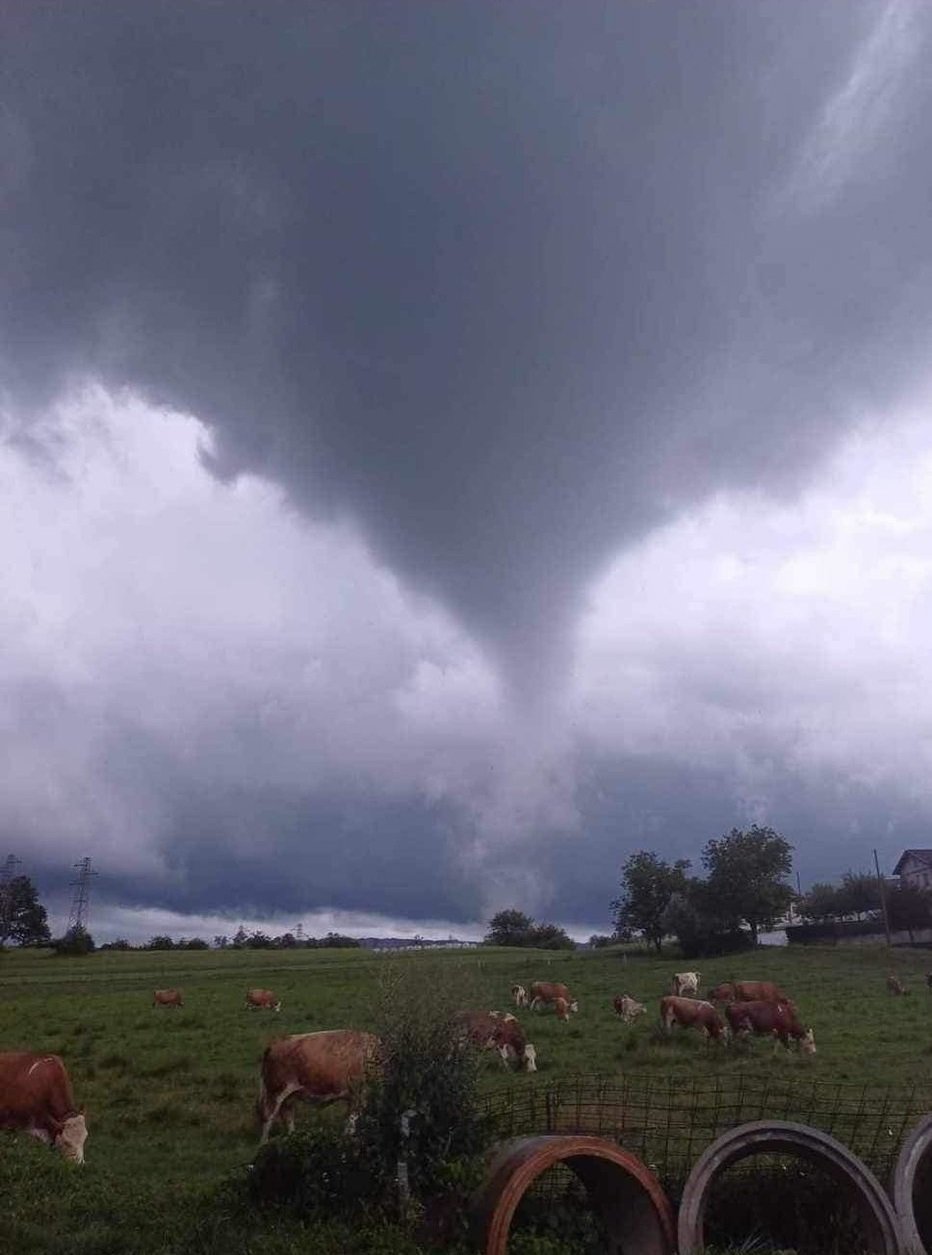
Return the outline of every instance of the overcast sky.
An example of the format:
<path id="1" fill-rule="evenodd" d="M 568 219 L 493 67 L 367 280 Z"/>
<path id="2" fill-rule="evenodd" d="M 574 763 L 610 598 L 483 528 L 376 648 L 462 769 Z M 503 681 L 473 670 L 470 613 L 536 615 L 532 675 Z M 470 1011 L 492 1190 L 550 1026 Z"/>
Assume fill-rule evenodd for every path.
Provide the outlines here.
<path id="1" fill-rule="evenodd" d="M 0 19 L 5 58 L 0 123 L 0 851 L 19 854 L 61 920 L 72 862 L 89 854 L 98 870 L 91 927 L 100 935 L 229 931 L 239 923 L 469 935 L 497 907 L 514 904 L 582 933 L 607 927 L 621 861 L 637 847 L 695 859 L 708 837 L 757 821 L 790 839 L 804 884 L 932 843 L 932 361 L 932 9 L 921 0 L 747 3 L 239 3 L 10 3 Z"/>

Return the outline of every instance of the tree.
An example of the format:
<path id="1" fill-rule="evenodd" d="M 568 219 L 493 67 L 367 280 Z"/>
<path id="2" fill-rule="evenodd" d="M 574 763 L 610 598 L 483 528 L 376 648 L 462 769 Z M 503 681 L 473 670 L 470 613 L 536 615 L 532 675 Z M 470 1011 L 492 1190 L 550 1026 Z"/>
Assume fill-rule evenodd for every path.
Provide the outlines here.
<path id="1" fill-rule="evenodd" d="M 514 908 L 498 911 L 489 922 L 489 930 L 484 940 L 485 944 L 499 946 L 526 946 L 534 943 L 530 940 L 534 924 L 533 918 Z"/>
<path id="2" fill-rule="evenodd" d="M 46 910 L 39 901 L 36 888 L 28 876 L 18 875 L 9 881 L 0 904 L 0 945 L 9 940 L 20 946 L 49 945 L 50 939 Z"/>
<path id="3" fill-rule="evenodd" d="M 68 930 L 63 937 L 52 941 L 51 946 L 59 956 L 79 957 L 93 953 L 96 947 L 92 936 L 82 926 L 77 926 Z"/>
<path id="4" fill-rule="evenodd" d="M 720 911 L 719 904 L 706 881 L 696 878 L 687 881 L 684 891 L 675 893 L 661 919 L 665 934 L 674 934 L 684 958 L 711 956 L 735 952 L 748 947 L 748 934 L 742 930 L 732 913 Z"/>
<path id="5" fill-rule="evenodd" d="M 245 947 L 248 939 L 248 935 L 242 923 L 239 927 L 232 940 L 232 948 L 241 949 Z"/>
<path id="6" fill-rule="evenodd" d="M 529 944 L 533 947 L 547 949 L 576 949 L 576 944 L 562 928 L 554 924 L 546 923 L 531 927 Z"/>
<path id="7" fill-rule="evenodd" d="M 175 944 L 172 938 L 167 935 L 154 935 L 147 944 L 146 948 L 150 950 L 161 951 L 171 950 L 175 948 Z"/>
<path id="8" fill-rule="evenodd" d="M 594 934 L 589 937 L 588 944 L 591 949 L 599 948 L 604 948 L 616 944 L 616 938 L 610 935 Z"/>
<path id="9" fill-rule="evenodd" d="M 659 954 L 665 931 L 663 916 L 674 895 L 686 891 L 686 872 L 690 865 L 688 860 L 678 860 L 672 866 L 654 853 L 641 850 L 631 855 L 624 864 L 622 871 L 622 895 L 610 904 L 615 913 L 615 928 L 618 935 L 628 928 L 639 931 L 647 942 L 654 945 Z"/>
<path id="10" fill-rule="evenodd" d="M 862 872 L 856 873 L 849 871 L 844 875 L 841 887 L 837 892 L 840 915 L 854 915 L 859 921 L 865 913 L 879 910 L 881 906 L 878 881 L 873 874 Z"/>
<path id="11" fill-rule="evenodd" d="M 932 926 L 932 894 L 911 884 L 902 883 L 887 891 L 887 905 L 891 929 L 895 931 L 906 930 L 912 943 L 914 930 Z"/>
<path id="12" fill-rule="evenodd" d="M 711 896 L 724 922 L 747 922 L 753 945 L 757 944 L 760 929 L 772 928 L 786 911 L 794 896 L 793 888 L 784 880 L 792 871 L 792 845 L 772 828 L 753 825 L 747 832 L 736 829 L 718 839 L 711 839 L 703 849 L 702 860 L 708 873 L 707 884 Z"/>
<path id="13" fill-rule="evenodd" d="M 836 919 L 843 913 L 843 904 L 840 900 L 839 889 L 834 885 L 823 882 L 818 882 L 813 884 L 809 890 L 799 901 L 798 906 L 799 914 L 805 919 L 816 921 Z"/>

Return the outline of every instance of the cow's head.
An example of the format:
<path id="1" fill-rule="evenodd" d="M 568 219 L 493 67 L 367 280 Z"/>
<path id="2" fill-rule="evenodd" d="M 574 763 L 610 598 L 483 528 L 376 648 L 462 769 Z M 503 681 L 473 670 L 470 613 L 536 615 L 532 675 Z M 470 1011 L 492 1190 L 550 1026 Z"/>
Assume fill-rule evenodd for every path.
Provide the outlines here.
<path id="1" fill-rule="evenodd" d="M 578 1000 L 574 998 L 569 1004 L 568 1010 L 572 1013 L 578 1012 L 579 1008 Z"/>
<path id="2" fill-rule="evenodd" d="M 276 1012 L 280 1012 L 282 1003 L 279 999 L 274 1005 L 273 1010 Z"/>
<path id="3" fill-rule="evenodd" d="M 732 1001 L 734 998 L 734 989 L 733 984 L 729 982 L 721 983 L 709 992 L 708 999 L 711 1001 Z"/>
<path id="4" fill-rule="evenodd" d="M 84 1163 L 84 1147 L 87 1136 L 87 1130 L 84 1111 L 67 1118 L 62 1123 L 61 1128 L 54 1140 L 54 1145 L 67 1160 L 80 1164 Z"/>
<path id="5" fill-rule="evenodd" d="M 813 1030 L 808 1028 L 800 1041 L 799 1046 L 802 1053 L 811 1055 L 816 1053 L 816 1047 Z"/>
<path id="6" fill-rule="evenodd" d="M 536 1049 L 532 1043 L 526 1043 L 524 1050 L 522 1063 L 523 1065 L 523 1070 L 527 1072 L 536 1072 Z"/>

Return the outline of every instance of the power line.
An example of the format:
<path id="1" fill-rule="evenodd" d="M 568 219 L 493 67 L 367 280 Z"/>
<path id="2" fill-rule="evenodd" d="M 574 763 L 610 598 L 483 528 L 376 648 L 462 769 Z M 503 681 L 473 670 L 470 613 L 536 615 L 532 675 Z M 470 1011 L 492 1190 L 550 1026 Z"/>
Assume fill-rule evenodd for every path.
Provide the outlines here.
<path id="1" fill-rule="evenodd" d="M 91 870 L 91 857 L 86 857 L 73 865 L 78 873 L 77 878 L 70 883 L 74 890 L 69 918 L 68 933 L 78 929 L 87 930 L 89 899 L 90 879 L 99 873 Z"/>

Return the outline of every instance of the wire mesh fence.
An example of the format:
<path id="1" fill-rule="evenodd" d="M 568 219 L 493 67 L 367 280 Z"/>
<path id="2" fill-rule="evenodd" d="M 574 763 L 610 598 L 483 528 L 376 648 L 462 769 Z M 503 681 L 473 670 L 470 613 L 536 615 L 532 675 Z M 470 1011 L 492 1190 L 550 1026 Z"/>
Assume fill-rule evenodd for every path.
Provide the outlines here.
<path id="1" fill-rule="evenodd" d="M 883 1182 L 888 1179 L 906 1131 L 932 1107 L 932 1086 L 890 1087 L 781 1078 L 763 1079 L 731 1075 L 717 1078 L 579 1076 L 545 1086 L 512 1086 L 483 1100 L 497 1139 L 545 1133 L 582 1133 L 610 1138 L 643 1158 L 672 1189 L 682 1184 L 700 1154 L 712 1140 L 728 1129 L 750 1121 L 772 1119 L 797 1121 L 830 1133 L 861 1158 Z"/>

